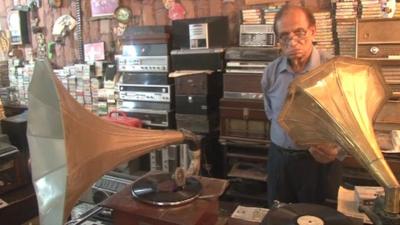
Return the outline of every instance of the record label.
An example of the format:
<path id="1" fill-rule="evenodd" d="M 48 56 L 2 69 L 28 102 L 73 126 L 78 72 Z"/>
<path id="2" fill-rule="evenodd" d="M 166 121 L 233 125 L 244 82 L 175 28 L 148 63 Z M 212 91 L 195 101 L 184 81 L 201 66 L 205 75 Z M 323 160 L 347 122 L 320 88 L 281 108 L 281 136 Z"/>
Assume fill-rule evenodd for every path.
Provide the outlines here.
<path id="1" fill-rule="evenodd" d="M 297 220 L 298 225 L 324 225 L 323 219 L 322 221 L 320 218 L 313 216 L 306 215 L 304 216 L 300 216 Z"/>

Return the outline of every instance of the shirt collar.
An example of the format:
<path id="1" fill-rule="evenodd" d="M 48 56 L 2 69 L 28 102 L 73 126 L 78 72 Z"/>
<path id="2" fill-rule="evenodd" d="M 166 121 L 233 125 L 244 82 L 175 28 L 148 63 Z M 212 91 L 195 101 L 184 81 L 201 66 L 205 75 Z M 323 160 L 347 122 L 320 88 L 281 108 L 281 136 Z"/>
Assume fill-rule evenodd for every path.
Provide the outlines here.
<path id="1" fill-rule="evenodd" d="M 317 49 L 313 46 L 313 49 L 311 54 L 310 59 L 306 65 L 303 72 L 301 73 L 305 73 L 308 72 L 313 69 L 319 65 L 320 65 L 320 55 Z M 288 62 L 288 58 L 285 56 L 283 56 L 278 68 L 279 73 L 286 71 L 292 71 Z"/>

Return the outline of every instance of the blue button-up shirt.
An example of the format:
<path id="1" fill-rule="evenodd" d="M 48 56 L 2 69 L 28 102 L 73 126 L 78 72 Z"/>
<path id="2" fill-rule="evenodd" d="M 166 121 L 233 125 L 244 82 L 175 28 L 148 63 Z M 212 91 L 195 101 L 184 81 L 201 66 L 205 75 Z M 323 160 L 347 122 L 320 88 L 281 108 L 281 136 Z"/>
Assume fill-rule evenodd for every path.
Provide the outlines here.
<path id="1" fill-rule="evenodd" d="M 278 146 L 288 149 L 300 149 L 287 134 L 279 124 L 277 120 L 282 108 L 287 95 L 289 85 L 295 77 L 307 73 L 321 64 L 325 63 L 329 58 L 327 55 L 320 52 L 314 47 L 309 60 L 302 72 L 294 73 L 289 64 L 287 56 L 282 56 L 270 63 L 264 72 L 261 83 L 264 94 L 264 105 L 267 118 L 271 121 L 270 134 L 271 141 Z"/>

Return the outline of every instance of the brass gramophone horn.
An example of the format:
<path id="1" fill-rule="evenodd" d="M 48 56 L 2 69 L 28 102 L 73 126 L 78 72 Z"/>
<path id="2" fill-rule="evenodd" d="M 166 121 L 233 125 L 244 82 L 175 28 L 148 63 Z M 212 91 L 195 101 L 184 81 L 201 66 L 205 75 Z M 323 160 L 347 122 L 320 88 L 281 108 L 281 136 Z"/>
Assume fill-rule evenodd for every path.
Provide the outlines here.
<path id="1" fill-rule="evenodd" d="M 325 64 L 302 76 L 297 77 L 292 83 L 289 89 L 289 93 L 278 121 L 294 140 L 300 145 L 306 146 L 328 142 L 333 143 L 338 143 L 360 163 L 376 179 L 379 184 L 385 188 L 385 197 L 384 212 L 398 214 L 400 210 L 400 185 L 386 161 L 377 143 L 372 124 L 376 115 L 387 100 L 390 93 L 377 66 L 369 62 L 342 57 L 338 57 L 331 60 Z"/>
<path id="2" fill-rule="evenodd" d="M 90 187 L 96 180 L 119 164 L 138 157 L 153 150 L 158 149 L 171 144 L 178 143 L 188 140 L 195 141 L 195 137 L 187 132 L 151 130 L 127 127 L 107 122 L 88 111 L 75 101 L 64 88 L 60 81 L 53 74 L 52 69 L 47 61 L 38 61 L 35 66 L 34 73 L 29 89 L 29 110 L 27 134 L 30 148 L 32 171 L 32 177 L 36 192 L 39 206 L 41 225 L 62 225 L 74 205 L 82 193 Z"/>

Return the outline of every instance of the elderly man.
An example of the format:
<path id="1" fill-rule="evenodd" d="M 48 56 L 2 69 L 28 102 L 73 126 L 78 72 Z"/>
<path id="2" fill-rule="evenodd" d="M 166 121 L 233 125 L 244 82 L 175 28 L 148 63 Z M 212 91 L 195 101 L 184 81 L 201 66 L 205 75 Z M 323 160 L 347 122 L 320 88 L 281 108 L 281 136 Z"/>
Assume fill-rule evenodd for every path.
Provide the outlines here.
<path id="1" fill-rule="evenodd" d="M 264 93 L 264 101 L 266 114 L 271 121 L 271 145 L 269 149 L 268 172 L 268 203 L 270 207 L 275 200 L 290 203 L 300 202 L 317 203 L 323 203 L 327 197 L 335 197 L 340 179 L 336 157 L 339 151 L 337 145 L 327 145 L 313 146 L 308 149 L 302 149 L 298 147 L 277 122 L 278 117 L 286 97 L 289 85 L 293 79 L 306 73 L 327 61 L 328 57 L 313 46 L 313 40 L 316 34 L 315 18 L 309 10 L 300 6 L 286 5 L 275 15 L 274 30 L 282 50 L 282 56 L 273 61 L 266 69 L 261 82 Z M 328 196 L 331 192 L 334 196 Z"/>

